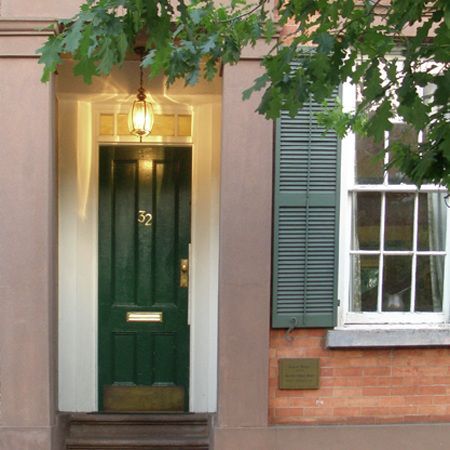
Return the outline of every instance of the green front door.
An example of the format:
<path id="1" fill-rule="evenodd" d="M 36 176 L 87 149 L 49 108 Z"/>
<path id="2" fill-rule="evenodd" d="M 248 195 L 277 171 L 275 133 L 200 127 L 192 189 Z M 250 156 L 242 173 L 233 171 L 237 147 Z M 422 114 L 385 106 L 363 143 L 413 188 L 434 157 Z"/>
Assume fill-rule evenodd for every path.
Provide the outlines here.
<path id="1" fill-rule="evenodd" d="M 189 351 L 188 300 L 188 258 L 190 235 L 190 202 L 191 152 L 189 148 L 102 146 L 100 150 L 99 239 L 99 410 L 123 411 L 186 410 L 188 403 Z"/>

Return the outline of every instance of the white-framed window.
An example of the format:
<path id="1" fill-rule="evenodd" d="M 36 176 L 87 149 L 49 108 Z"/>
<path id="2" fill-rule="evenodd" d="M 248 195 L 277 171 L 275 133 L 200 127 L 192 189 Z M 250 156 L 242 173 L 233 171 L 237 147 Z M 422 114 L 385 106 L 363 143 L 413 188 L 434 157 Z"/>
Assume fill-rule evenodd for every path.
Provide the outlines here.
<path id="1" fill-rule="evenodd" d="M 400 121 L 395 121 L 390 132 L 385 134 L 385 143 L 377 144 L 370 139 L 350 135 L 343 139 L 341 150 L 341 170 L 339 284 L 340 307 L 338 313 L 338 326 L 365 325 L 394 326 L 443 325 L 449 323 L 450 301 L 450 255 L 450 214 L 444 199 L 447 189 L 433 185 L 424 185 L 419 189 L 395 169 L 384 170 L 385 164 L 389 162 L 389 154 L 382 160 L 376 158 L 376 154 L 388 146 L 391 139 L 399 139 L 407 143 L 415 143 L 423 139 L 422 133 L 416 132 Z M 351 110 L 355 107 L 357 96 L 355 87 L 345 83 L 342 90 L 344 109 Z"/>

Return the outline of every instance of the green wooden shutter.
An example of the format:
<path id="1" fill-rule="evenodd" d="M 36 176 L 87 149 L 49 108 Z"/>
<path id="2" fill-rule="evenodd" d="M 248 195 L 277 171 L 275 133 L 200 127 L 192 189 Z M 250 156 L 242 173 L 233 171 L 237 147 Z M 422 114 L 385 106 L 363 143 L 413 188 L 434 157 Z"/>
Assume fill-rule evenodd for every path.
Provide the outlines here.
<path id="1" fill-rule="evenodd" d="M 276 144 L 274 198 L 274 233 L 273 304 L 272 327 L 334 327 L 336 319 L 337 293 L 338 222 L 339 194 L 339 143 L 336 134 L 332 132 L 324 133 L 324 129 L 319 126 L 314 115 L 323 108 L 311 100 L 293 119 L 284 111 L 276 124 Z M 330 99 L 328 107 L 334 107 L 334 100 Z"/>

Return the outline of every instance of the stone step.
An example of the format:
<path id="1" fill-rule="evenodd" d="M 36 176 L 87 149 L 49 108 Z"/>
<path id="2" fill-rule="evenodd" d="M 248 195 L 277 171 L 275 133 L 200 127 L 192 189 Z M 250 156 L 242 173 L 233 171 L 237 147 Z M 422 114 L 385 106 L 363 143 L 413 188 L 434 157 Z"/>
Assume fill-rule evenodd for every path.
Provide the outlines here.
<path id="1" fill-rule="evenodd" d="M 66 440 L 66 449 L 69 450 L 209 450 L 208 438 L 178 438 L 163 436 L 159 437 L 139 438 L 70 438 Z"/>
<path id="2" fill-rule="evenodd" d="M 72 413 L 68 422 L 68 434 L 66 440 L 66 450 L 209 450 L 209 414 L 191 414 L 187 413 L 181 414 L 169 413 L 165 414 L 103 413 Z"/>
<path id="3" fill-rule="evenodd" d="M 161 436 L 166 435 L 171 436 L 194 437 L 201 437 L 208 436 L 209 418 L 208 414 L 100 414 L 78 413 L 71 416 L 69 428 L 69 437 L 73 438 L 80 437 L 128 437 L 151 436 L 156 435 Z"/>

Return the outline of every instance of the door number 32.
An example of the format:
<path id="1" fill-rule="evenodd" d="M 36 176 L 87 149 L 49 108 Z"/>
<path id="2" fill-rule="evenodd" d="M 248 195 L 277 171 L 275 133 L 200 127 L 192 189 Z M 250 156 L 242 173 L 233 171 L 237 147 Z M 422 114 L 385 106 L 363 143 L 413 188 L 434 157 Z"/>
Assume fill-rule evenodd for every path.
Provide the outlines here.
<path id="1" fill-rule="evenodd" d="M 142 224 L 145 226 L 151 226 L 153 217 L 152 214 L 144 210 L 139 210 L 137 217 L 137 219 L 138 223 Z"/>

